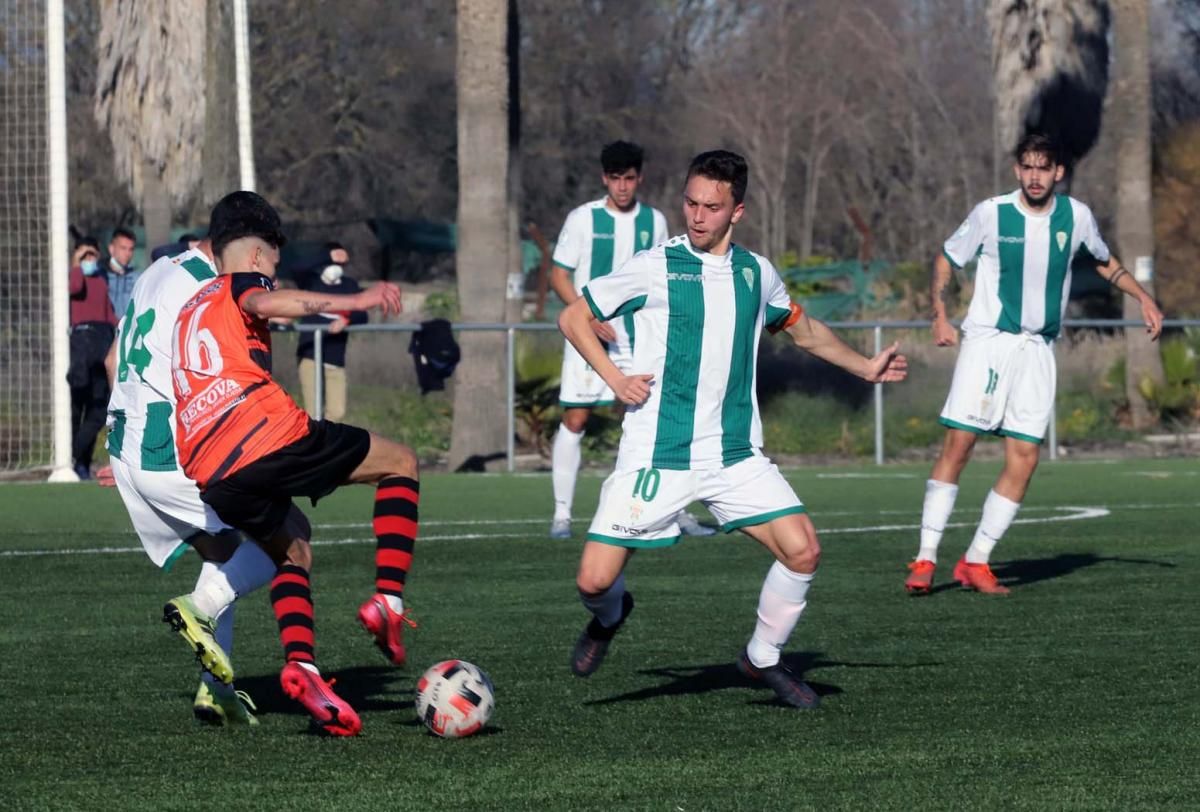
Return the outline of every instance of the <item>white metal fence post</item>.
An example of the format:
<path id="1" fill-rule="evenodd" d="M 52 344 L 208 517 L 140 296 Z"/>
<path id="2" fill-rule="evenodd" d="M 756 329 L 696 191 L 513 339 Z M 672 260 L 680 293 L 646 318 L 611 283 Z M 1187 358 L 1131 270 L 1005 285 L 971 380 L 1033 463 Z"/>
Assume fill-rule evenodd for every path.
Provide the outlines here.
<path id="1" fill-rule="evenodd" d="M 874 402 L 875 436 L 874 445 L 876 465 L 882 465 L 884 461 L 884 438 L 883 417 L 884 399 L 882 383 L 875 383 L 874 388 Z M 882 326 L 877 324 L 873 327 L 874 337 L 874 354 L 878 355 L 882 349 Z"/>
<path id="2" fill-rule="evenodd" d="M 323 419 L 324 399 L 323 342 L 323 330 L 317 329 L 314 333 L 313 357 L 314 369 L 314 396 L 313 411 L 315 419 L 319 420 Z"/>
<path id="3" fill-rule="evenodd" d="M 507 394 L 507 443 L 506 447 L 507 463 L 507 469 L 511 474 L 515 469 L 515 328 L 509 327 L 506 332 L 506 349 L 507 359 L 506 372 Z"/>

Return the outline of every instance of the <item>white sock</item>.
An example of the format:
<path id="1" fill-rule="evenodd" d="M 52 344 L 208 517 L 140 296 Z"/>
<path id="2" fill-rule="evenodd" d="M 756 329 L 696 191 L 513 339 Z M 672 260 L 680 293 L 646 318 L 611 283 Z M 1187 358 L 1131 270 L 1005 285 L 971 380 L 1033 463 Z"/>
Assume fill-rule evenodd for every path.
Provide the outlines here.
<path id="1" fill-rule="evenodd" d="M 788 570 L 782 563 L 776 561 L 769 570 L 762 586 L 757 612 L 758 620 L 752 637 L 747 647 L 747 656 L 752 664 L 760 668 L 772 667 L 779 662 L 781 650 L 786 643 L 807 604 L 806 597 L 814 574 L 799 573 Z"/>
<path id="2" fill-rule="evenodd" d="M 231 659 L 233 655 L 234 621 L 236 604 L 229 606 L 226 611 L 222 612 L 217 621 L 215 635 L 217 642 Z M 214 678 L 210 673 L 202 670 L 201 677 L 214 692 L 227 695 L 232 689 Z"/>
<path id="3" fill-rule="evenodd" d="M 389 594 L 385 594 L 383 597 L 392 611 L 398 614 L 404 614 L 403 601 L 401 597 Z"/>
<path id="4" fill-rule="evenodd" d="M 607 628 L 613 627 L 620 621 L 622 609 L 622 599 L 625 592 L 625 582 L 623 572 L 606 591 L 597 595 L 579 594 L 584 605 L 596 618 L 601 625 Z"/>
<path id="5" fill-rule="evenodd" d="M 1020 507 L 1020 503 L 1011 501 L 990 489 L 984 504 L 983 511 L 979 526 L 965 556 L 966 562 L 975 564 L 987 563 L 993 549 L 1013 521 Z"/>
<path id="6" fill-rule="evenodd" d="M 936 563 L 937 557 L 937 550 L 955 503 L 959 486 L 931 479 L 926 482 L 926 492 L 923 509 L 919 551 L 917 556 L 918 560 L 926 560 Z"/>
<path id="7" fill-rule="evenodd" d="M 247 594 L 271 581 L 277 570 L 276 565 L 258 545 L 249 541 L 242 541 L 228 561 L 218 565 L 211 562 L 205 562 L 191 597 L 198 609 L 211 617 L 217 617 L 241 595 Z"/>
<path id="8" fill-rule="evenodd" d="M 574 433 L 564 425 L 560 425 L 554 440 L 552 454 L 552 477 L 555 506 L 554 519 L 570 519 L 576 480 L 581 461 L 581 448 L 584 432 Z"/>

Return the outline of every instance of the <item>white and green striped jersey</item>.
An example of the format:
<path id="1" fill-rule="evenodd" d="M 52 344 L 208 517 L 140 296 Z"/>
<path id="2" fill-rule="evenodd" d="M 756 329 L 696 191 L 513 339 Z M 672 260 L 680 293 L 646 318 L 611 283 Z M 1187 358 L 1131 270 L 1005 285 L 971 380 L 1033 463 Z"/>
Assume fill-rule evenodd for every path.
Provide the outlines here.
<path id="1" fill-rule="evenodd" d="M 201 251 L 191 250 L 174 257 L 163 257 L 151 265 L 137 281 L 117 332 L 117 368 L 108 408 L 108 451 L 132 468 L 149 471 L 173 471 L 179 469 L 175 443 L 174 396 L 172 382 L 172 355 L 173 333 L 180 310 L 205 282 L 217 276 L 216 269 Z"/>
<path id="2" fill-rule="evenodd" d="M 618 212 L 608 208 L 604 198 L 581 205 L 570 212 L 565 221 L 553 254 L 553 263 L 572 273 L 575 292 L 580 293 L 591 280 L 610 274 L 639 252 L 664 242 L 669 236 L 665 217 L 660 211 L 638 202 L 630 212 Z M 614 323 L 619 351 L 628 352 L 633 344 L 632 319 L 621 319 Z"/>
<path id="3" fill-rule="evenodd" d="M 723 468 L 753 456 L 762 456 L 762 429 L 756 395 L 757 351 L 762 329 L 784 325 L 791 313 L 791 300 L 777 272 L 768 260 L 735 244 L 721 257 L 693 250 L 687 236 L 679 236 L 633 257 L 614 273 L 591 280 L 582 292 L 596 318 L 607 320 L 633 314 L 638 334 L 633 356 L 633 373 L 655 375 L 649 400 L 626 411 L 616 470 L 645 467 L 674 470 Z"/>
<path id="4" fill-rule="evenodd" d="M 957 269 L 978 256 L 974 293 L 963 327 L 965 335 L 988 335 L 998 331 L 1039 335 L 1050 341 L 1058 335 L 1069 297 L 1072 260 L 1083 250 L 1099 263 L 1107 262 L 1110 255 L 1089 207 L 1068 195 L 1057 195 L 1048 213 L 1032 214 L 1021 204 L 1019 190 L 979 203 L 955 233 L 943 245 L 943 254 Z"/>

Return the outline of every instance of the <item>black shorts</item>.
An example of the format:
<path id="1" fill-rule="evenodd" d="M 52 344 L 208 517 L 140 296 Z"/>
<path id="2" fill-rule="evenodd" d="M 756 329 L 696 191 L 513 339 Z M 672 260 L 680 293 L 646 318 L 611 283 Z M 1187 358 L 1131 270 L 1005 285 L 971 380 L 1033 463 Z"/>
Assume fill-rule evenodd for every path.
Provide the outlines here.
<path id="1" fill-rule="evenodd" d="M 318 500 L 348 482 L 351 475 L 366 457 L 370 447 L 370 434 L 365 430 L 354 426 L 322 420 L 309 422 L 311 430 L 308 435 L 242 468 L 225 478 L 209 485 L 201 494 L 202 500 L 213 508 L 222 520 L 257 540 L 267 540 L 281 527 L 292 506 L 292 497 L 309 497 L 315 507 Z"/>

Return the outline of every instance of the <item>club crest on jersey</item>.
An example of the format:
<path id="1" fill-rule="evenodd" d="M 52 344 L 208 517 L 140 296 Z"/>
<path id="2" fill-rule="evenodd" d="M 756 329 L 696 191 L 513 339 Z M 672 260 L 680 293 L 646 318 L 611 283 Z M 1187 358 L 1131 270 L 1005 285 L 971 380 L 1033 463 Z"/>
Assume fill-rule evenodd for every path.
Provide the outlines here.
<path id="1" fill-rule="evenodd" d="M 752 268 L 748 267 L 741 268 L 741 275 L 745 282 L 748 288 L 752 289 L 754 281 L 754 272 Z"/>
<path id="2" fill-rule="evenodd" d="M 1060 231 L 1056 233 L 1056 239 L 1059 250 L 1061 251 L 1065 249 L 1066 244 L 1068 236 L 1065 231 Z"/>
<path id="3" fill-rule="evenodd" d="M 649 247 L 650 239 L 650 232 L 643 230 L 638 233 L 639 235 L 640 245 L 644 248 Z"/>

